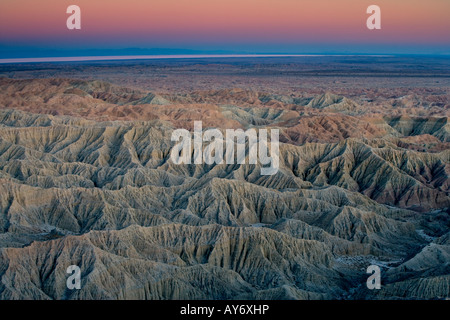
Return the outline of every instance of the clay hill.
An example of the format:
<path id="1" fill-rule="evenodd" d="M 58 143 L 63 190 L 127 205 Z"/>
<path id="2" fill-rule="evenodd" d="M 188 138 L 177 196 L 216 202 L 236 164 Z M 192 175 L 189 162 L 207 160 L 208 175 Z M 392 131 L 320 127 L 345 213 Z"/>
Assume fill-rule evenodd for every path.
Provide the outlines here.
<path id="1" fill-rule="evenodd" d="M 423 100 L 418 96 L 369 101 L 330 92 L 289 94 L 237 88 L 170 93 L 121 86 L 98 80 L 54 79 L 17 79 L 0 78 L 0 299 L 439 299 L 450 298 L 450 128 L 447 105 L 415 103 Z M 275 176 L 261 176 L 260 165 L 176 165 L 170 161 L 171 133 L 176 128 L 192 129 L 195 120 L 203 120 L 203 128 L 278 128 L 280 132 L 280 170 Z M 381 265 L 383 290 L 370 291 L 366 287 L 366 267 L 372 264 Z M 81 266 L 82 290 L 66 289 L 67 268 L 71 265 Z"/>

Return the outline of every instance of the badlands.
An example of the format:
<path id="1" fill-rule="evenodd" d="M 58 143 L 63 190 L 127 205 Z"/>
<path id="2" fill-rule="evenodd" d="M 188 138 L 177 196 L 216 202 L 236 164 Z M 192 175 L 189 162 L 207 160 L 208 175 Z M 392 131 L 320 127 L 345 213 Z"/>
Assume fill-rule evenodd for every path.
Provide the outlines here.
<path id="1" fill-rule="evenodd" d="M 450 62 L 442 58 L 415 59 L 386 57 L 306 57 L 295 58 L 101 62 L 0 65 L 0 299 L 449 299 L 450 293 Z M 236 129 L 263 128 L 280 130 L 280 169 L 274 176 L 263 176 L 260 165 L 176 165 L 170 161 L 172 131 L 179 128 L 193 130 L 194 121 L 203 121 L 203 128 Z M 372 264 L 381 267 L 381 290 L 368 290 L 366 269 Z M 67 268 L 73 264 L 81 268 L 81 290 L 67 289 Z"/>

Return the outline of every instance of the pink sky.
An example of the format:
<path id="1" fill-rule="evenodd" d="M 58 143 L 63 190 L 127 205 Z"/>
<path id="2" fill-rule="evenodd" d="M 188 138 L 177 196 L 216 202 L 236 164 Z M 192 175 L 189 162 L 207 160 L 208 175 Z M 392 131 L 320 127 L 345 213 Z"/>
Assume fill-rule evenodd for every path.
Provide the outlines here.
<path id="1" fill-rule="evenodd" d="M 450 45 L 450 0 L 444 0 L 242 0 L 61 0 L 2 0 L 0 6 L 0 43 L 35 43 L 39 42 L 59 44 L 74 41 L 78 43 L 103 45 L 114 44 L 132 45 L 146 44 L 171 45 L 191 43 L 213 44 L 224 43 L 278 43 L 293 44 L 305 42 L 314 43 L 340 42 L 347 43 L 441 44 Z M 380 5 L 382 12 L 382 30 L 370 31 L 366 28 L 366 8 L 372 4 Z M 80 6 L 82 14 L 82 31 L 69 31 L 66 27 L 66 8 L 72 4 Z"/>

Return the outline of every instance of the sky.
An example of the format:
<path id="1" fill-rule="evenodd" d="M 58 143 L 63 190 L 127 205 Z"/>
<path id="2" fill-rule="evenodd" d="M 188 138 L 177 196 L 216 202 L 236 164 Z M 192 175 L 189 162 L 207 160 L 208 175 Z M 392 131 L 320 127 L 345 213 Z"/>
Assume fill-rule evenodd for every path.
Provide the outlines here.
<path id="1" fill-rule="evenodd" d="M 42 0 L 0 0 L 0 58 L 44 57 L 53 56 L 164 54 L 196 54 L 200 53 L 263 54 L 450 54 L 450 0 L 248 0 Z M 66 13 L 67 6 L 76 4 L 81 8 L 81 30 L 67 30 L 66 21 L 70 14 Z M 381 30 L 367 30 L 367 6 L 377 4 L 381 9 Z"/>

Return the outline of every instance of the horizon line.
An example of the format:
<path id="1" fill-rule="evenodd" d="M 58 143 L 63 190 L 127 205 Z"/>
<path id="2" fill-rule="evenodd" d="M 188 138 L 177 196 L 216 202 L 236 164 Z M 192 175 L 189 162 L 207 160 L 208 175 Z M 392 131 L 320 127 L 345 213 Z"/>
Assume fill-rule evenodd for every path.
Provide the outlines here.
<path id="1" fill-rule="evenodd" d="M 29 58 L 4 58 L 0 59 L 0 64 L 32 63 L 39 63 L 46 62 L 50 63 L 55 62 L 73 62 L 96 61 L 107 61 L 130 60 L 146 60 L 169 59 L 191 59 L 214 58 L 248 58 L 281 57 L 330 57 L 334 56 L 339 57 L 363 56 L 372 57 L 392 57 L 397 55 L 391 54 L 175 54 L 169 55 L 128 55 L 106 56 L 83 56 L 61 57 L 51 57 Z"/>

